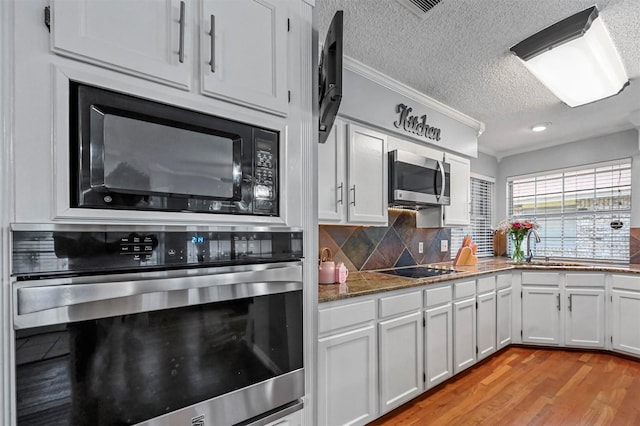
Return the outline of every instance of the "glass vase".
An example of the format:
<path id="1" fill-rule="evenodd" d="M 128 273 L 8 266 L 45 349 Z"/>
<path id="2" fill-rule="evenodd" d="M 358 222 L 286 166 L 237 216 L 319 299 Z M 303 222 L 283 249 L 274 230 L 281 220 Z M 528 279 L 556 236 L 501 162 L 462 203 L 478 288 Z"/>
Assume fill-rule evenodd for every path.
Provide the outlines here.
<path id="1" fill-rule="evenodd" d="M 524 235 L 518 235 L 512 234 L 511 236 L 513 244 L 513 248 L 512 252 L 511 257 L 514 262 L 523 262 L 525 258 L 524 252 L 522 248 L 522 244 L 524 239 Z"/>

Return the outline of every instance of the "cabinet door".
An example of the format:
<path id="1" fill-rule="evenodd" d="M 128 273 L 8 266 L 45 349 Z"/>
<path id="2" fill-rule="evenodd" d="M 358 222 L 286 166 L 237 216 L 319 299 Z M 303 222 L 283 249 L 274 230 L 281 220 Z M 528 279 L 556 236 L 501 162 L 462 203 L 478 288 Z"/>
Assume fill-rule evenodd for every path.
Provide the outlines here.
<path id="1" fill-rule="evenodd" d="M 453 348 L 454 360 L 454 375 L 474 364 L 476 360 L 476 313 L 475 304 L 476 302 L 475 297 L 463 300 L 454 303 L 453 322 L 453 340 L 454 344 Z"/>
<path id="2" fill-rule="evenodd" d="M 512 296 L 513 292 L 511 287 L 508 287 L 497 291 L 497 305 L 496 309 L 497 313 L 497 348 L 498 350 L 511 344 L 512 340 Z"/>
<path id="3" fill-rule="evenodd" d="M 387 139 L 386 135 L 359 126 L 348 124 L 348 162 L 347 173 L 349 185 L 348 190 L 348 219 L 350 223 L 387 225 L 388 220 L 387 211 L 388 205 L 387 182 Z"/>
<path id="4" fill-rule="evenodd" d="M 377 367 L 375 337 L 375 329 L 374 325 L 329 337 L 319 339 L 318 350 L 318 416 L 319 424 L 328 426 L 347 425 L 363 425 L 373 420 L 377 415 L 376 407 L 377 395 Z"/>
<path id="5" fill-rule="evenodd" d="M 560 315 L 561 309 L 560 292 L 557 287 L 551 288 L 523 287 L 522 290 L 523 295 L 522 302 L 522 343 L 540 343 L 550 345 L 559 345 L 561 341 L 560 336 Z"/>
<path id="6" fill-rule="evenodd" d="M 425 311 L 425 359 L 427 382 L 426 384 L 427 388 L 431 388 L 453 376 L 453 344 L 452 340 L 453 334 L 452 306 L 450 303 L 445 305 Z"/>
<path id="7" fill-rule="evenodd" d="M 343 122 L 336 120 L 332 129 L 325 143 L 323 144 L 318 144 L 318 215 L 320 223 L 340 223 L 345 220 L 347 188 L 346 185 L 346 167 L 345 126 Z"/>
<path id="8" fill-rule="evenodd" d="M 640 292 L 625 291 L 613 289 L 612 292 L 612 307 L 611 311 L 612 319 L 612 349 L 635 355 L 640 356 Z"/>
<path id="9" fill-rule="evenodd" d="M 450 194 L 451 200 L 449 206 L 444 206 L 443 222 L 444 226 L 466 226 L 470 224 L 470 162 L 468 159 L 445 153 L 445 162 L 450 163 Z"/>
<path id="10" fill-rule="evenodd" d="M 398 318 L 384 321 L 379 324 L 380 402 L 380 413 L 385 413 L 420 394 L 423 387 L 423 344 L 422 315 L 420 311 Z"/>
<path id="11" fill-rule="evenodd" d="M 583 347 L 604 348 L 605 340 L 605 308 L 604 289 L 569 289 L 567 292 L 567 306 L 565 312 L 565 345 Z"/>
<path id="12" fill-rule="evenodd" d="M 202 4 L 203 13 L 200 24 L 202 92 L 207 95 L 285 115 L 288 109 L 287 86 L 287 19 L 288 13 L 286 3 L 282 0 L 204 0 Z"/>
<path id="13" fill-rule="evenodd" d="M 191 63 L 194 57 L 192 49 L 192 28 L 196 11 L 195 3 L 176 0 L 116 0 L 104 1 L 82 0 L 70 1 L 52 0 L 52 49 L 56 53 L 180 88 L 189 89 L 191 80 Z"/>
<path id="14" fill-rule="evenodd" d="M 477 354 L 477 360 L 482 360 L 496 351 L 496 292 L 491 292 L 477 296 L 477 345 L 478 349 Z"/>

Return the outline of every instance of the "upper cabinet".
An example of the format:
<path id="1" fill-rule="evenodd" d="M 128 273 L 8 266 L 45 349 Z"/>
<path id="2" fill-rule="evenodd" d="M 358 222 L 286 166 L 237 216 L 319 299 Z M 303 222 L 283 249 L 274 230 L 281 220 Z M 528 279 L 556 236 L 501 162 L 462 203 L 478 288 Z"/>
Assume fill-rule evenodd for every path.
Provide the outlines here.
<path id="1" fill-rule="evenodd" d="M 387 136 L 367 128 L 351 124 L 346 125 L 337 119 L 325 144 L 320 144 L 318 150 L 318 175 L 319 219 L 320 223 L 334 224 L 387 225 Z"/>
<path id="2" fill-rule="evenodd" d="M 287 51 L 288 9 L 283 0 L 206 0 L 199 2 L 172 0 L 154 0 L 70 1 L 52 0 L 52 44 L 53 52 L 186 90 L 191 90 L 195 75 L 199 75 L 201 80 L 201 93 L 227 101 L 284 116 L 288 111 L 287 71 L 288 61 Z M 196 51 L 196 40 L 201 52 Z"/>
<path id="3" fill-rule="evenodd" d="M 56 53 L 183 89 L 190 90 L 193 55 L 191 30 L 196 11 L 191 2 L 186 6 L 185 1 L 173 0 L 151 0 L 73 1 L 53 0 L 51 4 L 52 21 L 51 30 L 52 49 Z"/>
<path id="4" fill-rule="evenodd" d="M 443 226 L 466 226 L 470 224 L 470 160 L 465 158 L 445 153 L 444 159 L 446 163 L 450 164 L 450 195 L 451 199 L 450 206 L 443 206 Z"/>
<path id="5" fill-rule="evenodd" d="M 201 65 L 202 93 L 233 102 L 267 108 L 273 112 L 286 114 L 288 101 L 286 65 L 287 61 L 287 44 L 286 40 L 288 28 L 286 4 L 281 0 L 228 0 L 224 1 L 203 1 L 202 6 L 203 11 L 200 26 Z"/>

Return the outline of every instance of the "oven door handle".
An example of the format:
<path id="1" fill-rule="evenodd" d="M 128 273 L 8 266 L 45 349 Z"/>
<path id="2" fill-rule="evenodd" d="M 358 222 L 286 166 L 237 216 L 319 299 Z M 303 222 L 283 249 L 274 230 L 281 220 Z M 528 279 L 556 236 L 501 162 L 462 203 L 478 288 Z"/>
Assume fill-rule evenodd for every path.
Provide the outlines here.
<path id="1" fill-rule="evenodd" d="M 39 281 L 37 286 L 17 286 L 16 297 L 17 316 L 60 308 L 66 308 L 93 302 L 110 301 L 121 298 L 159 293 L 184 292 L 184 305 L 230 300 L 302 289 L 302 262 L 287 262 L 282 264 L 256 265 L 249 270 L 231 271 L 226 270 L 211 274 L 147 279 L 141 274 L 140 280 L 132 280 L 95 282 L 97 277 L 92 277 L 94 282 L 80 283 L 69 283 L 70 278 L 52 279 Z M 193 301 L 194 297 L 198 299 L 203 291 L 207 293 L 201 300 Z"/>

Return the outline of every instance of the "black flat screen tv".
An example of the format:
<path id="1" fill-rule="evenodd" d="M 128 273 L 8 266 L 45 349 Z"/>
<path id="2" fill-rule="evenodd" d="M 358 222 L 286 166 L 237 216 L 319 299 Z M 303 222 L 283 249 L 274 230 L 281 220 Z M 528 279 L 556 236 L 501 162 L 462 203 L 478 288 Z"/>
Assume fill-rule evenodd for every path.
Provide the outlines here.
<path id="1" fill-rule="evenodd" d="M 343 11 L 337 11 L 334 16 L 329 27 L 321 53 L 319 65 L 319 143 L 325 143 L 332 127 L 338 111 L 342 96 L 342 76 L 343 54 Z"/>

